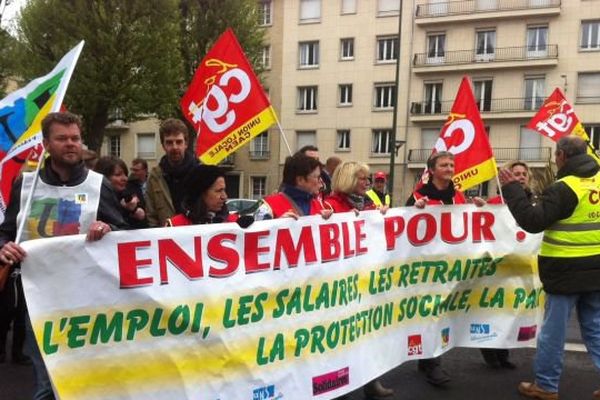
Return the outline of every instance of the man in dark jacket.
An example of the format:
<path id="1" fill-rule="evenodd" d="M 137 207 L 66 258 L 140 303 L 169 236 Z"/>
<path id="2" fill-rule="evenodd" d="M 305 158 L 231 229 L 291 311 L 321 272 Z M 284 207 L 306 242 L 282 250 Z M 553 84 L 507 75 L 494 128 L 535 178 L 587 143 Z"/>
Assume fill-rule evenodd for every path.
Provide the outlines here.
<path id="1" fill-rule="evenodd" d="M 18 265 L 27 255 L 18 243 L 30 239 L 82 233 L 87 233 L 87 240 L 93 241 L 101 239 L 104 235 L 112 230 L 126 228 L 120 210 L 120 206 L 108 180 L 101 175 L 87 169 L 82 160 L 81 121 L 78 116 L 68 113 L 49 113 L 42 122 L 43 145 L 50 156 L 46 159 L 44 168 L 40 170 L 40 178 L 34 188 L 35 173 L 26 174 L 13 185 L 10 201 L 5 214 L 5 219 L 0 226 L 0 268 L 11 268 L 18 272 Z M 35 399 L 54 399 L 53 391 L 30 324 L 27 320 L 26 341 L 25 345 L 34 364 L 36 383 Z M 17 230 L 17 216 L 27 219 L 20 241 L 16 240 Z M 34 186 L 30 210 L 24 212 L 26 199 Z M 20 285 L 20 275 L 13 273 L 11 279 L 15 279 Z"/>
<path id="2" fill-rule="evenodd" d="M 558 399 L 558 386 L 562 368 L 566 328 L 572 308 L 576 307 L 583 339 L 596 367 L 600 368 L 600 167 L 592 157 L 586 154 L 588 144 L 578 137 L 568 136 L 558 140 L 555 156 L 558 169 L 557 181 L 546 189 L 535 204 L 531 203 L 522 187 L 509 169 L 503 169 L 499 175 L 505 200 L 517 223 L 525 230 L 532 233 L 545 232 L 538 258 L 540 278 L 546 293 L 546 300 L 544 322 L 538 338 L 537 350 L 534 364 L 535 382 L 521 382 L 518 390 L 527 397 L 548 400 Z M 595 399 L 600 399 L 600 389 L 593 393 Z"/>

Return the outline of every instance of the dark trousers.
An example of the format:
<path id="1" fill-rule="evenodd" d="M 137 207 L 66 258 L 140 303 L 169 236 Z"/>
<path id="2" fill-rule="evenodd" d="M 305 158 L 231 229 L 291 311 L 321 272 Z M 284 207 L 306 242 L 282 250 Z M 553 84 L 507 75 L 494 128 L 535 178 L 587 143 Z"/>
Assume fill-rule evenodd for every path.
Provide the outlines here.
<path id="1" fill-rule="evenodd" d="M 22 356 L 23 348 L 25 337 L 25 322 L 27 311 L 20 274 L 13 273 L 9 278 L 4 288 L 0 293 L 0 354 L 5 354 L 7 337 L 11 324 L 13 331 L 12 352 L 13 360 Z"/>

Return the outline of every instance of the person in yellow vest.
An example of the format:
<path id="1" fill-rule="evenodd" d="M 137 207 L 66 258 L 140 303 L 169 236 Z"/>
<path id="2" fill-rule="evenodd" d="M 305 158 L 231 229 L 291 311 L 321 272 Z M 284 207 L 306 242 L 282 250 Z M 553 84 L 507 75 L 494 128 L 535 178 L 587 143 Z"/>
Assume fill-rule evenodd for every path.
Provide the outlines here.
<path id="1" fill-rule="evenodd" d="M 600 167 L 595 159 L 587 154 L 587 143 L 575 135 L 560 138 L 557 144 L 555 158 L 558 169 L 557 180 L 544 191 L 536 203 L 532 204 L 517 178 L 508 168 L 500 171 L 500 180 L 505 200 L 513 216 L 522 229 L 530 233 L 545 232 L 538 258 L 540 280 L 546 293 L 545 313 L 542 327 L 538 337 L 536 356 L 534 362 L 535 382 L 521 382 L 518 387 L 519 392 L 530 398 L 549 400 L 557 400 L 559 396 L 559 381 L 563 366 L 563 356 L 567 325 L 573 306 L 577 309 L 582 337 L 596 367 L 600 369 Z M 593 393 L 593 399 L 600 399 L 600 389 Z"/>
<path id="2" fill-rule="evenodd" d="M 366 192 L 366 196 L 374 203 L 376 207 L 380 207 L 384 205 L 389 207 L 391 199 L 390 200 L 390 195 L 386 193 L 386 189 L 387 177 L 385 173 L 381 171 L 379 171 L 374 174 L 372 188 Z"/>

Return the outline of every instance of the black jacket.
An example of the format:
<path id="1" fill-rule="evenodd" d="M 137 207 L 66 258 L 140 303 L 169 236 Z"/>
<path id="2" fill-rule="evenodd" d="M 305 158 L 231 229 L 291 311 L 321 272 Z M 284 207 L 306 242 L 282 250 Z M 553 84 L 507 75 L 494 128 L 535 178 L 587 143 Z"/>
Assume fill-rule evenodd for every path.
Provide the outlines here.
<path id="1" fill-rule="evenodd" d="M 104 222 L 110 225 L 112 230 L 128 229 L 128 226 L 123 219 L 121 212 L 121 207 L 109 181 L 104 177 L 102 184 L 97 215 L 97 220 Z M 20 204 L 22 179 L 17 179 L 12 188 L 10 201 L 7 208 L 4 221 L 0 226 L 0 248 L 8 241 L 14 241 L 17 229 L 17 218 L 20 208 Z M 80 184 L 87 178 L 88 170 L 82 162 L 75 167 L 70 179 L 66 182 L 62 182 L 60 178 L 52 169 L 50 165 L 50 159 L 48 158 L 45 163 L 45 167 L 40 170 L 40 178 L 44 183 L 55 186 L 74 186 Z"/>
<path id="2" fill-rule="evenodd" d="M 536 233 L 544 231 L 559 220 L 569 217 L 574 211 L 578 203 L 578 199 L 574 191 L 562 182 L 556 182 L 547 188 L 537 200 L 535 204 L 531 203 L 522 187 L 516 181 L 503 186 L 502 191 L 506 202 L 517 223 L 527 232 Z M 600 290 L 600 254 L 594 256 L 571 258 L 562 258 L 538 256 L 540 278 L 546 292 L 557 294 L 573 294 Z M 572 175 L 579 177 L 590 177 L 596 174 L 600 168 L 597 162 L 589 155 L 579 155 L 567 159 L 566 164 L 558 171 L 557 179 Z"/>

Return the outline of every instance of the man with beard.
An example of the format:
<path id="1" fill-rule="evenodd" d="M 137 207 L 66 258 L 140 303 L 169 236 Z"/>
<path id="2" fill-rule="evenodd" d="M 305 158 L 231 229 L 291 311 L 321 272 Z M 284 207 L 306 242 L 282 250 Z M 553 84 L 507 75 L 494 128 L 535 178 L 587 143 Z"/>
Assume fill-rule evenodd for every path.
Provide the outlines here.
<path id="1" fill-rule="evenodd" d="M 154 167 L 148 177 L 146 191 L 146 209 L 148 222 L 151 227 L 163 227 L 168 219 L 176 215 L 184 212 L 182 207 L 183 187 L 182 183 L 188 171 L 197 165 L 197 159 L 188 151 L 189 133 L 187 127 L 182 121 L 175 119 L 168 119 L 161 124 L 159 132 L 160 138 L 165 154 L 161 159 L 158 166 Z"/>

